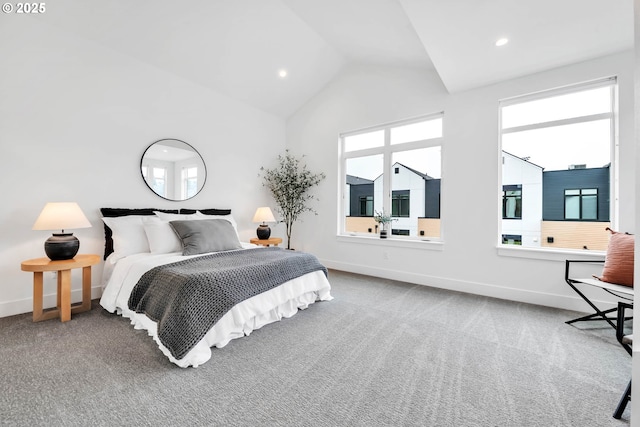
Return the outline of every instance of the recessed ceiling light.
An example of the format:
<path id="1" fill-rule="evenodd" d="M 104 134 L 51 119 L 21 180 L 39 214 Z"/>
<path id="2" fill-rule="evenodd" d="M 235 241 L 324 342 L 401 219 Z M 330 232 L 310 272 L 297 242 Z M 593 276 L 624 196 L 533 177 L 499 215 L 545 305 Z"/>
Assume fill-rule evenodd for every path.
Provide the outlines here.
<path id="1" fill-rule="evenodd" d="M 506 45 L 509 41 L 507 38 L 499 38 L 495 43 L 496 46 L 498 47 Z"/>
<path id="2" fill-rule="evenodd" d="M 278 76 L 281 78 L 283 78 L 287 77 L 288 73 L 286 69 L 280 69 L 278 72 Z"/>

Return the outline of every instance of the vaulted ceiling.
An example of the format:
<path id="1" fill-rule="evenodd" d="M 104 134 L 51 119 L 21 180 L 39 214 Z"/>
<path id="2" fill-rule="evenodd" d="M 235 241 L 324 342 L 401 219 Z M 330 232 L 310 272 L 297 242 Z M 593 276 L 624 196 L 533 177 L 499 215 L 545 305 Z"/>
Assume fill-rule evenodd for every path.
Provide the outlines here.
<path id="1" fill-rule="evenodd" d="M 355 63 L 435 69 L 449 92 L 456 92 L 633 48 L 633 0 L 184 0 L 110 0 L 106 1 L 56 0 L 38 19 L 79 36 L 284 118 L 292 114 L 336 76 L 344 66 Z M 503 36 L 510 40 L 505 46 L 496 47 L 495 41 Z M 287 70 L 287 77 L 279 77 L 279 70 Z"/>

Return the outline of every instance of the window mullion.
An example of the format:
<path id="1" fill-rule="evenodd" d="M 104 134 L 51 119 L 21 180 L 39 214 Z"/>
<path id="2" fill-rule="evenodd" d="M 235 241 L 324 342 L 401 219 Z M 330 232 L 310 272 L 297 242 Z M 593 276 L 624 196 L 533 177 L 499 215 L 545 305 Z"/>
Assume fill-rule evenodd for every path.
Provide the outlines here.
<path id="1" fill-rule="evenodd" d="M 618 171 L 619 153 L 619 142 L 618 125 L 617 125 L 619 113 L 617 100 L 618 98 L 618 88 L 615 84 L 610 86 L 611 94 L 610 98 L 611 102 L 611 111 L 614 112 L 613 118 L 610 122 L 610 137 L 611 141 L 610 148 L 610 157 L 613 161 L 611 163 L 611 175 L 609 191 L 610 192 L 609 215 L 611 222 L 613 228 L 617 228 L 617 224 L 619 224 L 619 211 L 618 207 L 619 199 L 619 185 L 618 181 L 619 177 Z"/>
<path id="2" fill-rule="evenodd" d="M 384 147 L 373 147 L 375 148 L 370 148 L 356 151 L 346 152 L 343 154 L 343 158 L 345 159 L 363 157 L 379 154 L 384 151 Z"/>
<path id="3" fill-rule="evenodd" d="M 437 138 L 433 138 L 402 143 L 398 144 L 393 144 L 390 148 L 394 151 L 407 151 L 415 149 L 439 146 L 443 145 L 443 137 L 439 137 Z"/>
<path id="4" fill-rule="evenodd" d="M 608 112 L 607 113 L 603 113 L 585 116 L 576 117 L 565 119 L 525 125 L 502 129 L 503 134 L 513 133 L 526 131 L 545 128 L 562 126 L 599 120 L 612 119 L 612 113 Z"/>
<path id="5" fill-rule="evenodd" d="M 391 213 L 391 200 L 392 194 L 391 175 L 392 161 L 391 138 L 391 132 L 390 128 L 386 128 L 384 134 L 383 161 L 383 196 L 384 194 L 383 203 L 383 211 L 387 213 Z"/>

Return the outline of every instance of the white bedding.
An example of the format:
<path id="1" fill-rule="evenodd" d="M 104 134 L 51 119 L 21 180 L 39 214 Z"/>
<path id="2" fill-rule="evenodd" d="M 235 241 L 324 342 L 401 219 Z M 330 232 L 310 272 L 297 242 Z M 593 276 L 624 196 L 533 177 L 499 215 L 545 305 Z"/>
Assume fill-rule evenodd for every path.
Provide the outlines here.
<path id="1" fill-rule="evenodd" d="M 164 345 L 158 340 L 156 323 L 143 314 L 137 313 L 128 309 L 128 300 L 132 290 L 142 275 L 148 270 L 159 265 L 180 261 L 189 258 L 177 253 L 161 254 L 141 253 L 128 256 L 115 261 L 107 258 L 103 275 L 103 294 L 100 301 L 101 306 L 110 312 L 119 314 L 130 319 L 135 328 L 147 330 L 170 361 L 181 367 L 198 366 L 211 358 L 211 347 L 224 347 L 230 340 L 247 335 L 265 325 L 294 315 L 300 309 L 304 309 L 316 301 L 331 300 L 330 285 L 324 273 L 320 271 L 313 272 L 287 282 L 269 291 L 255 296 L 236 305 L 219 320 L 199 343 L 182 359 L 175 359 Z"/>

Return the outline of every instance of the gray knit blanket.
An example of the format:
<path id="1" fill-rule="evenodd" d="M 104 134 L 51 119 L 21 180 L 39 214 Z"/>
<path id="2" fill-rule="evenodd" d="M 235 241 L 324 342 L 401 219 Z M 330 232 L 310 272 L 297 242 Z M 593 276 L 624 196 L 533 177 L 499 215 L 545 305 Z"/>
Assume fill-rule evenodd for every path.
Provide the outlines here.
<path id="1" fill-rule="evenodd" d="M 156 322 L 158 338 L 177 360 L 181 359 L 202 339 L 213 325 L 236 304 L 310 272 L 321 270 L 327 276 L 327 270 L 312 254 L 273 247 L 215 253 L 156 267 L 145 273 L 133 289 L 128 302 L 129 308 L 138 313 L 143 313 Z"/>

